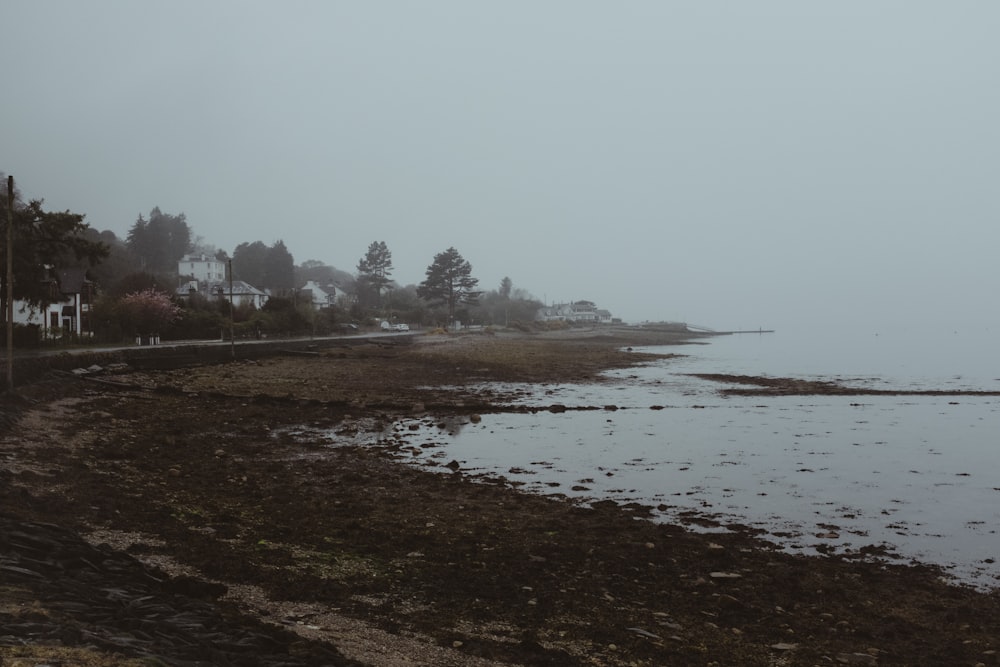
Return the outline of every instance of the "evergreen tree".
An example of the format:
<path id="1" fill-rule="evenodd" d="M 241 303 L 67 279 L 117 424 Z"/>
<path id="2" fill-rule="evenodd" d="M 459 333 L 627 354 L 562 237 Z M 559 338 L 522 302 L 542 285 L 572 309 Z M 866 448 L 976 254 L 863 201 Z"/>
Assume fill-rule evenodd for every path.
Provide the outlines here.
<path id="1" fill-rule="evenodd" d="M 154 273 L 176 273 L 178 261 L 191 249 L 191 231 L 184 214 L 172 215 L 163 213 L 156 207 L 151 211 L 148 222 L 141 214 L 128 233 L 126 243 L 129 249 L 139 260 L 141 267 L 146 271 Z"/>
<path id="2" fill-rule="evenodd" d="M 234 250 L 232 258 L 233 278 L 237 280 L 241 280 L 255 287 L 262 288 L 265 274 L 269 249 L 262 241 L 256 241 L 251 243 L 245 242 L 239 244 Z"/>
<path id="3" fill-rule="evenodd" d="M 293 257 L 282 240 L 277 240 L 266 252 L 262 281 L 259 287 L 274 290 L 280 293 L 286 293 L 294 288 L 295 278 L 295 269 Z"/>
<path id="4" fill-rule="evenodd" d="M 391 283 L 391 273 L 393 268 L 391 254 L 385 242 L 373 242 L 369 245 L 366 255 L 359 261 L 357 269 L 358 273 L 359 292 L 368 289 L 374 291 L 377 296 L 377 301 L 381 307 L 381 291 Z"/>
<path id="5" fill-rule="evenodd" d="M 463 304 L 474 305 L 481 292 L 475 291 L 479 280 L 471 276 L 472 268 L 470 263 L 462 257 L 453 246 L 436 255 L 432 264 L 427 268 L 425 280 L 418 286 L 417 292 L 420 297 L 426 300 L 447 305 L 448 309 L 449 322 L 454 322 L 456 306 Z"/>

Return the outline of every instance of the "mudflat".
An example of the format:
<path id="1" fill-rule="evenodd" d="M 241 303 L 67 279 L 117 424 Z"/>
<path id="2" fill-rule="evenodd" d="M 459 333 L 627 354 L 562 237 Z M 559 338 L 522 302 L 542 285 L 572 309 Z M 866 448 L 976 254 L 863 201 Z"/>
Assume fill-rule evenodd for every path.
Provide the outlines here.
<path id="1" fill-rule="evenodd" d="M 948 583 L 933 566 L 892 564 L 876 549 L 850 556 L 807 557 L 785 554 L 736 525 L 726 534 L 699 534 L 648 520 L 649 508 L 601 502 L 585 507 L 568 499 L 524 494 L 502 477 L 471 476 L 445 460 L 437 470 L 404 465 L 391 427 L 401 415 L 444 425 L 503 408 L 506 389 L 486 382 L 600 382 L 599 371 L 639 363 L 653 356 L 628 348 L 649 344 L 698 344 L 674 331 L 610 328 L 556 333 L 441 334 L 389 337 L 258 359 L 154 372 L 125 368 L 81 379 L 52 374 L 4 398 L 0 466 L 0 664 L 7 665 L 709 665 L 1000 665 L 1000 595 Z M 379 446 L 358 444 L 364 435 L 382 434 Z"/>

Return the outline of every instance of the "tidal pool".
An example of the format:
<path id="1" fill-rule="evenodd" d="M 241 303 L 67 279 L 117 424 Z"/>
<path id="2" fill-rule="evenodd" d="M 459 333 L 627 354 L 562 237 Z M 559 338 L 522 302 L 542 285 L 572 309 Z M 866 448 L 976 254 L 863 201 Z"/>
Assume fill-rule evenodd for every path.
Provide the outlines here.
<path id="1" fill-rule="evenodd" d="M 589 500 L 610 499 L 653 506 L 659 519 L 679 521 L 695 528 L 724 530 L 731 523 L 751 526 L 791 551 L 810 552 L 855 550 L 868 545 L 884 545 L 901 558 L 944 565 L 961 580 L 986 586 L 1000 585 L 995 559 L 1000 545 L 1000 483 L 995 474 L 995 450 L 985 444 L 1000 428 L 1000 409 L 996 401 L 878 400 L 861 403 L 847 399 L 808 401 L 794 397 L 768 401 L 766 406 L 740 400 L 702 407 L 641 408 L 553 413 L 483 415 L 481 422 L 444 427 L 416 419 L 396 429 L 397 437 L 412 445 L 407 457 L 412 461 L 436 466 L 458 461 L 463 472 L 501 475 L 528 490 Z"/>
<path id="2" fill-rule="evenodd" d="M 449 420 L 446 425 L 419 418 L 397 424 L 392 437 L 406 449 L 408 461 L 434 467 L 457 461 L 464 473 L 503 476 L 527 491 L 570 496 L 583 502 L 606 499 L 652 506 L 657 520 L 681 522 L 697 530 L 726 530 L 727 524 L 749 526 L 787 550 L 802 553 L 844 553 L 872 546 L 896 559 L 939 564 L 960 580 L 980 587 L 1000 587 L 1000 453 L 995 445 L 1000 428 L 1000 398 L 969 396 L 826 396 L 724 397 L 718 393 L 720 385 L 690 377 L 689 372 L 729 372 L 718 364 L 707 371 L 705 361 L 691 356 L 608 373 L 606 382 L 582 385 L 490 385 L 490 391 L 509 396 L 511 405 L 539 407 L 538 412 L 487 414 L 478 422 Z M 857 377 L 857 386 L 886 386 L 883 378 Z M 553 413 L 546 406 L 565 405 L 570 411 Z"/>

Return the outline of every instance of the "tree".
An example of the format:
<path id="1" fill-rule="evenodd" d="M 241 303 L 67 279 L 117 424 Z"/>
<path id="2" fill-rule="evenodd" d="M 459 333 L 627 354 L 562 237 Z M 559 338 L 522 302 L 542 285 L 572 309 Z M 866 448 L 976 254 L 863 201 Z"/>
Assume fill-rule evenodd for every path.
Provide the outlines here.
<path id="1" fill-rule="evenodd" d="M 256 287 L 263 287 L 263 282 L 268 252 L 267 246 L 261 240 L 250 243 L 240 243 L 233 252 L 232 262 L 234 278 L 248 283 Z"/>
<path id="2" fill-rule="evenodd" d="M 271 289 L 281 293 L 291 292 L 295 285 L 295 272 L 294 259 L 281 239 L 269 247 L 260 241 L 240 243 L 235 249 L 232 257 L 234 278 L 248 283 L 260 289 Z"/>
<path id="3" fill-rule="evenodd" d="M 180 315 L 181 309 L 170 298 L 167 294 L 153 289 L 147 289 L 137 292 L 130 293 L 122 297 L 119 303 L 119 310 L 127 328 L 138 334 L 158 334 L 162 328 L 174 321 Z"/>
<path id="4" fill-rule="evenodd" d="M 292 290 L 295 285 L 294 261 L 293 257 L 286 247 L 282 240 L 277 240 L 267 251 L 264 261 L 264 270 L 261 283 L 258 287 L 271 289 L 281 293 L 286 293 Z"/>
<path id="5" fill-rule="evenodd" d="M 353 291 L 355 283 L 355 276 L 318 260 L 310 259 L 295 267 L 296 285 L 301 286 L 311 280 L 321 285 L 335 284 L 339 290 Z"/>
<path id="6" fill-rule="evenodd" d="M 382 290 L 392 282 L 390 277 L 393 268 L 390 251 L 384 241 L 370 243 L 366 255 L 359 261 L 357 269 L 359 286 L 362 290 L 366 288 L 374 290 L 380 308 Z"/>
<path id="7" fill-rule="evenodd" d="M 191 231 L 184 214 L 176 215 L 164 214 L 156 206 L 150 213 L 149 221 L 145 220 L 141 214 L 128 233 L 126 242 L 129 249 L 135 254 L 144 270 L 155 273 L 176 273 L 177 263 L 191 248 Z"/>
<path id="8" fill-rule="evenodd" d="M 9 205 L 13 205 L 13 273 L 14 277 L 13 297 L 34 307 L 51 303 L 54 297 L 51 269 L 81 265 L 94 266 L 106 257 L 109 251 L 108 246 L 89 235 L 90 226 L 83 222 L 85 215 L 69 212 L 48 212 L 43 209 L 43 199 L 33 200 L 25 205 L 20 199 L 19 193 L 15 190 L 13 203 L 7 201 L 6 184 L 0 199 L 0 215 L 5 232 Z M 7 308 L 7 286 L 6 271 L 0 271 L 0 322 L 6 324 Z M 6 266 L 7 247 L 5 243 L 0 256 L 0 266 Z"/>
<path id="9" fill-rule="evenodd" d="M 486 323 L 508 326 L 516 322 L 532 322 L 543 304 L 524 289 L 515 289 L 510 278 L 505 276 L 497 290 L 486 292 L 480 295 L 477 307 L 472 311 L 472 316 Z"/>
<path id="10" fill-rule="evenodd" d="M 474 290 L 479 281 L 471 276 L 472 268 L 470 263 L 462 257 L 453 246 L 436 255 L 433 262 L 426 271 L 426 278 L 417 288 L 418 295 L 428 301 L 447 305 L 448 309 L 449 322 L 454 321 L 456 306 L 462 304 L 474 305 L 480 293 Z"/>

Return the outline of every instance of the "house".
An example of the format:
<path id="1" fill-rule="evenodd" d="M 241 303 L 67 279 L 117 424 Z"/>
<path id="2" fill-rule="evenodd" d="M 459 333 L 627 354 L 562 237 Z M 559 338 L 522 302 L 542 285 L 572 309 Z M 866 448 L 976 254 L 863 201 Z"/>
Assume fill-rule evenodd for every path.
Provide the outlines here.
<path id="1" fill-rule="evenodd" d="M 587 300 L 581 300 L 568 303 L 556 304 L 544 307 L 538 311 L 537 319 L 544 321 L 551 321 L 556 320 L 580 323 L 609 323 L 613 320 L 610 311 L 597 308 L 595 303 Z"/>
<path id="2" fill-rule="evenodd" d="M 58 337 L 64 333 L 88 336 L 92 334 L 92 325 L 90 319 L 90 310 L 94 294 L 94 287 L 92 282 L 86 278 L 86 270 L 79 268 L 72 268 L 51 271 L 52 276 L 49 280 L 52 302 L 46 305 L 32 308 L 27 302 L 14 301 L 14 323 L 40 326 L 45 337 Z"/>
<path id="3" fill-rule="evenodd" d="M 178 276 L 190 276 L 193 280 L 210 285 L 226 281 L 226 263 L 213 257 L 202 254 L 189 254 L 181 258 L 178 262 Z"/>
<path id="4" fill-rule="evenodd" d="M 189 279 L 174 291 L 178 298 L 186 298 L 195 292 L 207 298 L 220 297 L 230 301 L 230 289 L 232 289 L 232 301 L 236 306 L 251 305 L 257 308 L 262 307 L 269 297 L 269 293 L 240 280 L 233 280 L 231 288 L 227 276 L 227 262 L 204 254 L 187 254 L 178 261 L 178 275 Z"/>
<path id="5" fill-rule="evenodd" d="M 216 295 L 229 301 L 238 307 L 243 306 L 252 306 L 259 309 L 266 303 L 269 297 L 268 293 L 252 286 L 244 281 L 238 280 L 234 280 L 231 284 L 227 283 L 220 283 L 212 287 Z"/>
<path id="6" fill-rule="evenodd" d="M 301 289 L 301 293 L 307 293 L 311 294 L 311 301 L 314 308 L 320 309 L 334 306 L 336 301 L 337 293 L 337 289 L 332 283 L 325 286 L 321 286 L 315 281 L 309 279 Z"/>

